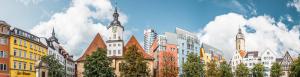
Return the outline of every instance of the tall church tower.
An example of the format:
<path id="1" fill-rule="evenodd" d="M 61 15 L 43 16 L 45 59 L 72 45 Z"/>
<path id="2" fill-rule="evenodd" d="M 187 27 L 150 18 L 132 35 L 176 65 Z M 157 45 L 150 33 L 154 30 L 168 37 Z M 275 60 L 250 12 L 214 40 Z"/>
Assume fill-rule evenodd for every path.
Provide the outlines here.
<path id="1" fill-rule="evenodd" d="M 245 40 L 244 35 L 241 30 L 241 29 L 240 27 L 236 36 L 236 50 L 239 51 L 245 51 Z"/>
<path id="2" fill-rule="evenodd" d="M 107 56 L 122 56 L 123 52 L 123 48 L 124 46 L 123 41 L 123 37 L 124 27 L 123 27 L 118 19 L 119 15 L 117 9 L 117 7 L 115 7 L 115 10 L 113 14 L 113 18 L 114 18 L 113 20 L 107 28 L 109 32 L 109 37 L 107 41 L 106 40 L 107 46 Z"/>

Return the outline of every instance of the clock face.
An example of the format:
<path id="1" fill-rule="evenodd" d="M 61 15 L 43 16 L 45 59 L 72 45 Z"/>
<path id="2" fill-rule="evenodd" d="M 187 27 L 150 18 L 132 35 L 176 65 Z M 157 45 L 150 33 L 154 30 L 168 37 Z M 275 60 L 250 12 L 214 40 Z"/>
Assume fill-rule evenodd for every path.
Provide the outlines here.
<path id="1" fill-rule="evenodd" d="M 113 27 L 112 30 L 113 33 L 116 33 L 117 29 L 117 27 Z"/>

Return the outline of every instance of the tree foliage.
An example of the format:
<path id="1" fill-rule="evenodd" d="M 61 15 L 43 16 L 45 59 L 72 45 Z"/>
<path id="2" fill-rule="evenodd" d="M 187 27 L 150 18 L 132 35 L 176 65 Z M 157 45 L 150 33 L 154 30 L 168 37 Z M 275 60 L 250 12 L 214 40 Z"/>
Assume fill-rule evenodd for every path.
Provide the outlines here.
<path id="1" fill-rule="evenodd" d="M 196 54 L 192 52 L 190 54 L 189 52 L 187 56 L 187 60 L 183 65 L 183 76 L 186 77 L 202 77 L 204 76 L 204 72 L 205 72 L 203 68 L 204 66 L 205 65 L 201 63 L 200 56 L 199 56 Z"/>
<path id="2" fill-rule="evenodd" d="M 48 77 L 62 77 L 66 74 L 65 73 L 63 65 L 61 65 L 57 59 L 55 59 L 53 55 L 49 55 L 47 56 L 43 56 L 41 60 L 43 62 L 47 64 L 48 66 Z"/>
<path id="3" fill-rule="evenodd" d="M 206 77 L 220 77 L 220 72 L 218 67 L 217 66 L 215 61 L 213 60 L 211 61 L 207 64 L 207 69 L 205 75 L 206 73 Z"/>
<path id="4" fill-rule="evenodd" d="M 160 62 L 163 67 L 159 70 L 162 71 L 159 73 L 163 73 L 160 75 L 163 77 L 176 77 L 178 74 L 177 60 L 175 59 L 176 57 L 177 56 L 173 53 L 169 51 L 165 51 L 167 52 L 162 52 L 162 58 L 163 58 L 162 62 Z"/>
<path id="5" fill-rule="evenodd" d="M 282 69 L 279 63 L 277 62 L 276 62 L 272 64 L 271 69 L 271 77 L 280 77 L 284 74 L 283 73 Z"/>
<path id="6" fill-rule="evenodd" d="M 113 77 L 114 75 L 113 69 L 114 68 L 110 67 L 111 62 L 107 56 L 106 55 L 106 49 L 98 48 L 94 53 L 93 51 L 92 55 L 87 56 L 84 62 L 84 76 L 87 77 Z"/>
<path id="7" fill-rule="evenodd" d="M 236 77 L 248 77 L 249 71 L 249 69 L 242 63 L 238 65 L 236 71 L 235 69 L 235 73 Z"/>
<path id="8" fill-rule="evenodd" d="M 225 62 L 227 61 L 223 61 L 222 63 L 221 61 L 220 68 L 220 73 L 221 77 L 233 77 L 233 74 L 231 70 L 232 70 L 230 65 Z"/>
<path id="9" fill-rule="evenodd" d="M 294 61 L 291 66 L 290 70 L 291 72 L 290 77 L 300 77 L 300 54 L 297 59 L 297 60 Z"/>
<path id="10" fill-rule="evenodd" d="M 263 65 L 259 63 L 260 64 L 255 64 L 251 71 L 253 76 L 254 77 L 263 77 L 264 75 L 264 66 Z"/>
<path id="11" fill-rule="evenodd" d="M 144 77 L 149 76 L 149 70 L 147 66 L 147 62 L 143 60 L 145 59 L 144 58 L 142 54 L 135 45 L 133 45 L 129 47 L 125 53 L 124 57 L 125 61 L 126 62 L 122 63 L 121 69 L 123 69 L 119 71 L 121 71 L 121 76 L 126 77 Z"/>

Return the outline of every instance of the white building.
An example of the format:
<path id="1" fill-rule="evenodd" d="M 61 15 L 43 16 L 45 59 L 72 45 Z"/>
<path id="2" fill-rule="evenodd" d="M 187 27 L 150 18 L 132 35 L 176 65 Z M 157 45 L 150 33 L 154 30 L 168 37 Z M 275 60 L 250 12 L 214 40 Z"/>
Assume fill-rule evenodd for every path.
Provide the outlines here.
<path id="1" fill-rule="evenodd" d="M 144 48 L 147 54 L 148 52 L 149 54 L 150 48 L 151 46 L 154 41 L 157 37 L 157 33 L 153 30 L 155 29 L 147 29 L 145 30 L 144 31 Z"/>
<path id="2" fill-rule="evenodd" d="M 74 77 L 75 75 L 75 62 L 73 60 L 73 56 L 68 54 L 66 50 L 61 46 L 60 47 L 60 42 L 59 44 L 58 40 L 55 35 L 54 29 L 53 27 L 52 35 L 51 37 L 47 39 L 48 38 L 45 38 L 41 40 L 43 44 L 47 45 L 48 47 L 48 55 L 53 55 L 55 59 L 57 59 L 62 66 L 64 67 L 63 70 L 64 68 L 66 75 L 65 73 L 65 77 Z M 71 68 L 73 69 L 70 69 Z"/>
<path id="3" fill-rule="evenodd" d="M 277 57 L 277 53 L 269 49 L 264 50 L 266 51 L 261 52 L 261 54 L 259 55 L 261 58 L 261 64 L 265 65 L 264 66 L 264 71 L 265 69 L 264 74 L 265 77 L 270 77 L 270 72 L 272 64 L 272 63 L 276 62 L 276 57 L 277 59 L 276 55 Z"/>
<path id="4" fill-rule="evenodd" d="M 237 67 L 240 63 L 243 63 L 243 58 L 244 58 L 246 54 L 245 47 L 245 39 L 244 34 L 243 34 L 241 29 L 239 28 L 238 32 L 236 36 L 235 43 L 236 41 L 236 52 L 235 50 L 232 59 L 231 57 L 230 63 L 232 70 L 233 74 L 234 73 Z"/>
<path id="5" fill-rule="evenodd" d="M 109 32 L 109 37 L 107 41 L 106 40 L 107 50 L 108 51 L 107 56 L 111 57 L 112 56 L 122 56 L 123 54 L 123 49 L 124 45 L 123 38 L 124 27 L 123 27 L 118 19 L 119 15 L 117 11 L 117 8 L 115 8 L 115 11 L 113 15 L 114 19 L 107 28 Z"/>
<path id="6" fill-rule="evenodd" d="M 243 60 L 243 63 L 250 69 L 252 69 L 253 68 L 255 64 L 259 64 L 261 59 L 260 58 L 258 55 L 259 55 L 259 52 L 257 51 L 248 51 L 246 55 Z M 250 71 L 250 76 L 252 76 L 252 74 Z"/>

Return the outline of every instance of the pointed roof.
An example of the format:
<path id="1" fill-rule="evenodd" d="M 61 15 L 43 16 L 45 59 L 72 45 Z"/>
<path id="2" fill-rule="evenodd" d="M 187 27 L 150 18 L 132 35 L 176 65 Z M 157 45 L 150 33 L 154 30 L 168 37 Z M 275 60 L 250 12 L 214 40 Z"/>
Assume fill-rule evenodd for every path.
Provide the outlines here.
<path id="1" fill-rule="evenodd" d="M 97 34 L 94 38 L 93 40 L 84 53 L 77 61 L 83 61 L 87 55 L 91 55 L 93 52 L 97 50 L 97 48 L 106 48 L 106 45 L 101 36 L 98 32 Z"/>
<path id="2" fill-rule="evenodd" d="M 131 37 L 125 46 L 125 50 L 124 53 L 126 53 L 126 49 L 133 45 L 135 45 L 142 54 L 143 55 L 145 59 L 154 59 L 154 58 L 145 52 L 145 51 L 139 43 L 134 36 L 131 36 Z"/>
<path id="3" fill-rule="evenodd" d="M 243 50 L 240 50 L 239 52 L 240 56 L 244 58 L 246 56 L 247 52 Z"/>

